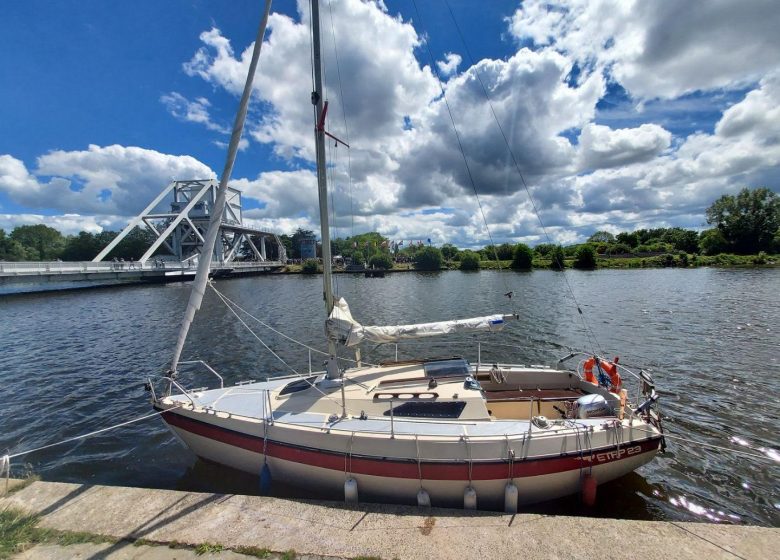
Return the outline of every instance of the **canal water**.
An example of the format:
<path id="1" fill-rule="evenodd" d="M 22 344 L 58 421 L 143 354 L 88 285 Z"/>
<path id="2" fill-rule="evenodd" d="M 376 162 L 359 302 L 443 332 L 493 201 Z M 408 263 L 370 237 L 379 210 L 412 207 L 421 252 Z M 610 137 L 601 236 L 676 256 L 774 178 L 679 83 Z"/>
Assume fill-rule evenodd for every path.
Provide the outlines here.
<path id="1" fill-rule="evenodd" d="M 720 269 L 700 268 L 516 273 L 512 271 L 396 273 L 379 280 L 338 274 L 337 291 L 347 298 L 357 319 L 368 324 L 391 324 L 432 321 L 504 312 L 518 312 L 520 320 L 483 340 L 482 359 L 549 365 L 573 349 L 596 350 L 653 373 L 668 433 L 681 439 L 669 440 L 668 452 L 629 476 L 600 487 L 597 507 L 583 511 L 576 497 L 537 506 L 530 511 L 639 519 L 690 520 L 779 525 L 780 513 L 780 269 Z M 189 292 L 188 283 L 0 297 L 0 453 L 25 451 L 151 412 L 143 384 L 147 375 L 159 375 L 166 369 Z M 258 478 L 199 461 L 177 442 L 157 417 L 121 429 L 34 453 L 13 461 L 13 474 L 34 473 L 47 480 L 222 492 L 258 493 Z M 273 327 L 316 348 L 324 348 L 321 276 L 282 275 L 217 281 L 218 290 Z M 224 376 L 226 383 L 289 373 L 210 291 L 185 347 L 185 357 L 205 360 Z M 477 359 L 476 337 L 462 337 L 399 347 L 399 356 L 458 354 Z M 296 371 L 309 371 L 309 353 L 254 323 L 256 332 Z M 183 382 L 200 386 L 214 383 L 207 373 L 195 371 L 186 374 Z M 364 358 L 370 362 L 393 356 L 395 348 L 365 349 Z M 763 460 L 696 444 L 701 442 L 762 456 Z M 286 495 L 299 496 L 294 488 L 277 489 Z M 314 368 L 322 361 L 314 354 Z"/>

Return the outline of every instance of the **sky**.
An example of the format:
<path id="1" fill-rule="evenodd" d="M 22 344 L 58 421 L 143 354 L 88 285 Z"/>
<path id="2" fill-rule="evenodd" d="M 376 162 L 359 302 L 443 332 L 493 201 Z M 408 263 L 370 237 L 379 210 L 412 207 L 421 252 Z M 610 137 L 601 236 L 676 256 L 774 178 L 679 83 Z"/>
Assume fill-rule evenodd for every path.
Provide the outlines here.
<path id="1" fill-rule="evenodd" d="M 646 227 L 706 228 L 705 209 L 718 197 L 748 187 L 767 187 L 780 193 L 780 16 L 775 0 L 698 0 L 683 2 L 649 2 L 638 0 L 492 0 L 484 3 L 465 0 L 321 0 L 321 22 L 329 132 L 349 143 L 350 149 L 328 143 L 333 235 L 342 237 L 374 230 L 388 237 L 478 247 L 490 242 L 575 243 L 598 230 L 617 232 Z M 261 0 L 136 0 L 132 2 L 30 0 L 0 3 L 0 229 L 42 222 L 68 234 L 120 229 L 172 180 L 216 177 L 224 165 L 227 144 L 263 7 Z M 299 227 L 319 231 L 315 171 L 308 1 L 275 0 L 260 58 L 247 124 L 230 184 L 242 190 L 245 222 L 265 230 L 289 234 Z"/>

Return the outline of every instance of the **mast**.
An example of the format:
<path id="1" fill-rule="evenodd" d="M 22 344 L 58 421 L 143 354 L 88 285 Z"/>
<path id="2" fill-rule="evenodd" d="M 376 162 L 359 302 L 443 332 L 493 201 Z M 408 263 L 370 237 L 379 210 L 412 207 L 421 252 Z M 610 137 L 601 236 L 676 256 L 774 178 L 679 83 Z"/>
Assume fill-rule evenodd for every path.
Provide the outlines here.
<path id="1" fill-rule="evenodd" d="M 315 106 L 315 136 L 319 207 L 321 231 L 323 267 L 323 293 L 326 309 L 326 316 L 330 316 L 334 306 L 334 297 L 332 287 L 332 267 L 327 196 L 327 187 L 324 120 L 323 116 L 324 108 L 322 81 L 320 33 L 319 8 L 319 0 L 311 0 L 314 88 L 311 96 L 312 102 Z M 328 347 L 327 378 L 333 380 L 340 376 L 336 363 L 336 342 L 328 336 Z"/>
<path id="2" fill-rule="evenodd" d="M 189 329 L 195 314 L 201 305 L 209 274 L 213 251 L 224 211 L 228 184 L 231 175 L 247 112 L 253 81 L 270 12 L 272 0 L 266 0 L 264 13 L 258 29 L 249 69 L 234 125 L 229 145 L 227 158 L 221 178 L 209 225 L 199 257 L 198 267 L 183 320 L 181 326 L 170 368 L 171 373 L 176 372 L 178 364 Z"/>

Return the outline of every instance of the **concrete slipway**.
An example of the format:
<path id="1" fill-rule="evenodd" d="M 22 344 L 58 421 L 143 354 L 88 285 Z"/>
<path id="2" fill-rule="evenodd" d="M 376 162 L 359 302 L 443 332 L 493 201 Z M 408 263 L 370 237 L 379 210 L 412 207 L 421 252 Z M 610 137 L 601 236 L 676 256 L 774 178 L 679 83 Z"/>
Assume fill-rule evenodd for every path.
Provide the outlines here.
<path id="1" fill-rule="evenodd" d="M 776 558 L 780 547 L 780 528 L 680 522 L 638 521 L 524 514 L 513 515 L 440 509 L 424 510 L 412 507 L 365 504 L 352 508 L 333 503 L 246 496 L 44 482 L 34 482 L 0 499 L 0 508 L 19 508 L 41 516 L 40 527 L 69 531 L 88 532 L 123 540 L 115 543 L 61 546 L 39 545 L 23 554 L 22 558 L 196 558 L 193 550 L 174 550 L 164 546 L 134 546 L 134 542 L 203 544 L 212 543 L 228 548 L 254 546 L 281 552 L 293 550 L 300 557 L 350 558 L 369 557 L 392 559 L 508 558 L 641 559 L 651 560 L 735 558 L 754 559 Z M 212 555 L 221 559 L 246 558 L 228 551 Z"/>

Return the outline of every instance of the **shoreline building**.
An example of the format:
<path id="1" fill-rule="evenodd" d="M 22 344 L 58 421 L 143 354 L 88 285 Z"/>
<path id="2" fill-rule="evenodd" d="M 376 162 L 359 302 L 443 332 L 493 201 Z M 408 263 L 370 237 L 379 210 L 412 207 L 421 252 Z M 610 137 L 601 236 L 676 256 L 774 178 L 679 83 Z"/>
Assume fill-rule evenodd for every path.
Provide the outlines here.
<path id="1" fill-rule="evenodd" d="M 317 259 L 317 242 L 316 237 L 312 235 L 313 236 L 301 237 L 299 244 L 300 255 L 302 260 L 311 259 Z"/>

